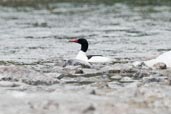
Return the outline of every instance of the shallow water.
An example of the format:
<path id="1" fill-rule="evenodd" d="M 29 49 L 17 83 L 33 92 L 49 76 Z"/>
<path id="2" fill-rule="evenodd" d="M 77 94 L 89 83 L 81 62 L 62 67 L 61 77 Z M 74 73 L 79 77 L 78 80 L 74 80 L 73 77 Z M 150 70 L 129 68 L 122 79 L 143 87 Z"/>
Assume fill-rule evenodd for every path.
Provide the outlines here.
<path id="1" fill-rule="evenodd" d="M 34 7 L 6 7 L 0 6 L 0 65 L 0 92 L 1 94 L 0 113 L 9 114 L 10 112 L 17 113 L 54 113 L 58 112 L 63 114 L 74 113 L 82 114 L 95 113 L 106 113 L 113 114 L 114 111 L 122 114 L 143 113 L 141 114 L 153 113 L 158 114 L 170 112 L 171 107 L 170 84 L 170 69 L 166 70 L 155 70 L 146 68 L 135 68 L 131 66 L 130 62 L 150 59 L 166 51 L 171 50 L 171 7 L 167 6 L 135 6 L 117 3 L 113 5 L 101 4 L 63 3 L 56 4 L 50 4 L 50 7 L 32 8 Z M 75 57 L 80 48 L 78 44 L 67 42 L 74 37 L 89 39 L 90 46 L 87 53 L 108 56 L 115 61 L 110 64 L 93 64 L 92 69 L 84 68 L 80 69 L 68 68 L 63 68 L 64 60 L 71 59 Z M 83 70 L 83 74 L 78 74 L 79 70 Z"/>
<path id="2" fill-rule="evenodd" d="M 102 5 L 75 4 L 63 3 L 59 4 L 53 4 L 53 9 L 49 9 L 45 8 L 44 9 L 24 8 L 25 7 L 18 8 L 0 7 L 0 25 L 1 23 L 0 32 L 1 36 L 0 38 L 1 42 L 0 53 L 0 60 L 6 60 L 24 62 L 28 63 L 43 60 L 54 58 L 62 58 L 66 59 L 75 57 L 80 47 L 79 45 L 67 42 L 73 37 L 82 37 L 87 38 L 90 44 L 88 52 L 90 54 L 100 54 L 114 58 L 149 58 L 157 55 L 161 53 L 161 51 L 170 50 L 171 48 L 171 42 L 170 38 L 171 34 L 171 22 L 171 8 L 168 6 L 143 6 L 145 7 L 137 6 L 129 6 L 122 4 L 116 4 L 111 6 L 100 4 Z"/>

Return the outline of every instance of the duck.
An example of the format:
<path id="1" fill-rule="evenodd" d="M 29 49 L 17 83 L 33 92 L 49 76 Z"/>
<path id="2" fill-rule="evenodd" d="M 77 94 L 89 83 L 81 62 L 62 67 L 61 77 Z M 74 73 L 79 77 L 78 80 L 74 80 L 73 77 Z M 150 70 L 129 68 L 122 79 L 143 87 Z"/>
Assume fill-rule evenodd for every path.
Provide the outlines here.
<path id="1" fill-rule="evenodd" d="M 167 51 L 169 52 L 166 52 L 153 59 L 147 60 L 148 61 L 138 62 L 134 62 L 133 65 L 136 66 L 137 66 L 143 63 L 147 66 L 151 68 L 153 68 L 155 64 L 160 63 L 164 63 L 165 64 L 167 68 L 171 68 L 171 51 Z"/>
<path id="2" fill-rule="evenodd" d="M 100 56 L 102 55 L 87 55 L 86 53 L 88 49 L 89 45 L 88 41 L 87 40 L 83 38 L 78 38 L 80 39 L 73 39 L 68 41 L 71 42 L 77 43 L 81 45 L 81 48 L 77 55 L 75 59 L 83 61 L 90 63 L 108 63 L 112 61 L 111 58 Z"/>

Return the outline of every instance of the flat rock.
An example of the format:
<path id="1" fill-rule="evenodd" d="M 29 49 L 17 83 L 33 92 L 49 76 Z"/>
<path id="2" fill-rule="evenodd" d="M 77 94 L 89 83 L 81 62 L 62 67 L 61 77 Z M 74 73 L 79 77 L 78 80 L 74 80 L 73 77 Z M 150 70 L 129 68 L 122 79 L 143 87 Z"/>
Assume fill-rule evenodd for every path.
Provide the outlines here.
<path id="1" fill-rule="evenodd" d="M 124 77 L 119 81 L 122 83 L 130 83 L 135 81 L 131 78 L 129 77 Z"/>
<path id="2" fill-rule="evenodd" d="M 15 82 L 4 81 L 0 81 L 0 87 L 15 87 L 20 86 L 20 84 Z"/>
<path id="3" fill-rule="evenodd" d="M 11 65 L 9 66 L 0 66 L 0 80 L 3 81 L 9 81 L 20 82 L 32 85 L 49 85 L 57 83 L 59 83 L 59 80 L 49 76 L 47 76 L 44 74 L 33 70 L 25 67 L 19 66 Z"/>
<path id="4" fill-rule="evenodd" d="M 110 79 L 115 80 L 119 80 L 123 77 L 119 75 L 113 75 L 115 76 L 111 76 Z"/>

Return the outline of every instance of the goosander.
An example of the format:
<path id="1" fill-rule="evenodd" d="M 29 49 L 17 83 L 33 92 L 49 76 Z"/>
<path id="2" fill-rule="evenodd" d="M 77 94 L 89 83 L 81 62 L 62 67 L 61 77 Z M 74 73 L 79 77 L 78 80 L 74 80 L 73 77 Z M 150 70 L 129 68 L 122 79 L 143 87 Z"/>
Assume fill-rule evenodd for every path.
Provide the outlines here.
<path id="1" fill-rule="evenodd" d="M 162 63 L 166 64 L 167 67 L 171 68 L 171 51 L 167 51 L 169 52 L 166 52 L 157 57 L 157 58 L 145 61 L 143 61 L 144 64 L 149 67 L 154 67 L 154 65 L 158 63 Z M 141 64 L 143 62 L 134 62 L 133 65 L 136 66 Z"/>
<path id="2" fill-rule="evenodd" d="M 72 42 L 79 43 L 81 45 L 81 49 L 77 55 L 76 58 L 77 60 L 81 60 L 86 62 L 95 63 L 100 63 L 111 62 L 111 59 L 107 57 L 104 57 L 100 55 L 91 55 L 87 56 L 86 53 L 88 49 L 88 47 L 89 45 L 87 40 L 83 38 L 79 38 L 81 39 L 73 39 L 68 42 Z"/>

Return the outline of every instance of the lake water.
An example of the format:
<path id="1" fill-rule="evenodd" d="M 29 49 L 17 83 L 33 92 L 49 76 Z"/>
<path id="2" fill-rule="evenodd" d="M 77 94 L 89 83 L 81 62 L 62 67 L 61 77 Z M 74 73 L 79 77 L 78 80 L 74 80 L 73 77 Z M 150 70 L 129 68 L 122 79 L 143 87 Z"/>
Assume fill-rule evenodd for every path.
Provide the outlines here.
<path id="1" fill-rule="evenodd" d="M 51 4 L 51 8 L 40 8 L 38 9 L 30 7 L 0 7 L 0 60 L 9 61 L 19 62 L 30 63 L 38 61 L 44 61 L 50 60 L 54 58 L 58 59 L 65 59 L 74 58 L 81 47 L 77 44 L 69 43 L 68 40 L 73 38 L 71 37 L 85 38 L 89 41 L 90 45 L 87 54 L 99 54 L 111 57 L 112 58 L 128 58 L 134 60 L 149 58 L 156 56 L 163 52 L 171 49 L 171 8 L 168 6 L 134 6 L 122 4 L 118 3 L 113 5 L 100 4 L 94 5 L 89 4 L 63 3 L 58 3 L 56 4 Z"/>

